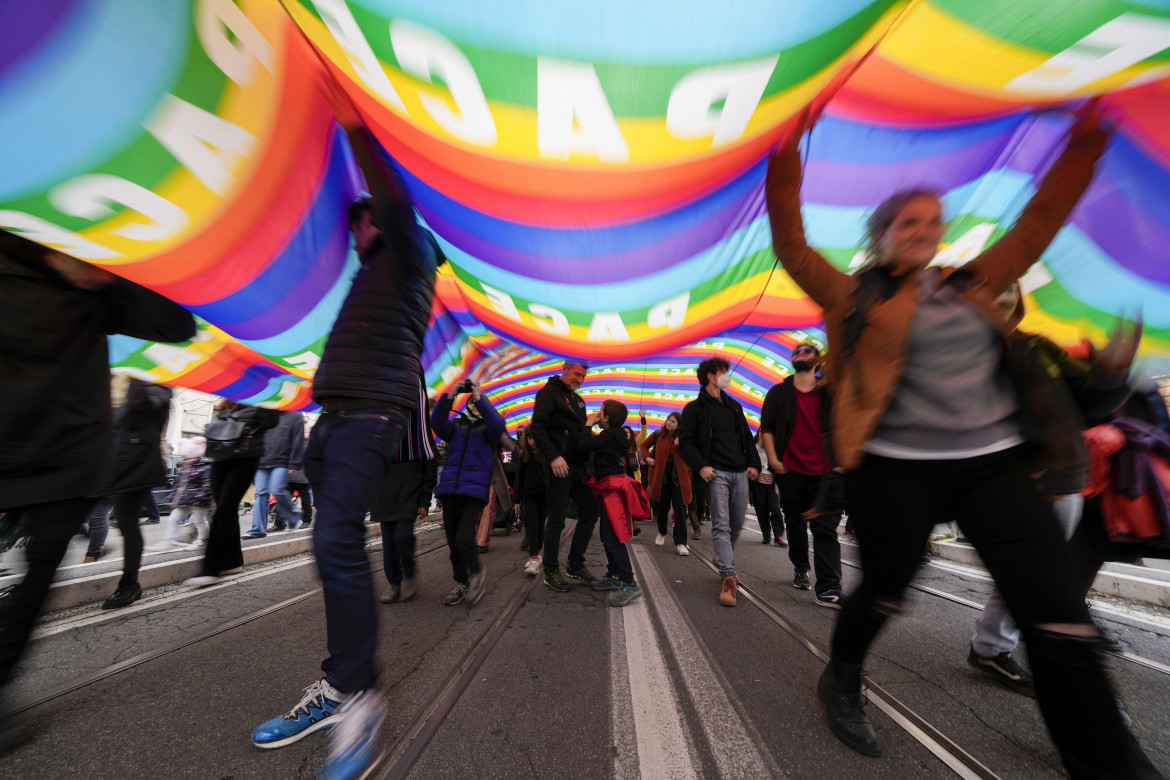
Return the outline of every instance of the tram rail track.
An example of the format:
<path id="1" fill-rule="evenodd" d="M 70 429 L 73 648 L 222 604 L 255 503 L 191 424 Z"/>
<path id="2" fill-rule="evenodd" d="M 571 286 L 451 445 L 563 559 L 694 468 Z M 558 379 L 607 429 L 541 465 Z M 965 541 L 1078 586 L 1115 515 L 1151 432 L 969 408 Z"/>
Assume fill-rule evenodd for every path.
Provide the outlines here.
<path id="1" fill-rule="evenodd" d="M 944 764 L 965 780 L 997 780 L 1001 777 L 869 676 L 863 678 L 863 692 L 871 702 Z M 739 583 L 738 592 L 782 629 L 825 663 L 829 660 L 828 650 L 817 639 L 768 600 L 749 586 Z M 695 555 L 696 559 L 717 574 L 719 570 L 706 555 Z"/>
<path id="2" fill-rule="evenodd" d="M 247 614 L 210 628 L 193 636 L 162 645 L 135 656 L 50 688 L 37 697 L 16 703 L 6 711 L 8 715 L 16 715 L 147 663 L 281 611 L 321 594 L 322 589 L 318 587 L 256 611 Z M 444 541 L 418 552 L 416 558 L 447 548 Z M 370 569 L 375 574 L 384 570 L 380 565 Z"/>
<path id="3" fill-rule="evenodd" d="M 1165 664 L 1127 651 L 1118 652 L 1105 650 L 1108 655 L 1160 673 L 1170 677 L 1170 665 Z M 935 597 L 978 611 L 983 611 L 984 605 L 948 592 L 911 582 L 908 587 Z M 862 569 L 861 564 L 842 558 L 842 564 L 857 569 Z"/>

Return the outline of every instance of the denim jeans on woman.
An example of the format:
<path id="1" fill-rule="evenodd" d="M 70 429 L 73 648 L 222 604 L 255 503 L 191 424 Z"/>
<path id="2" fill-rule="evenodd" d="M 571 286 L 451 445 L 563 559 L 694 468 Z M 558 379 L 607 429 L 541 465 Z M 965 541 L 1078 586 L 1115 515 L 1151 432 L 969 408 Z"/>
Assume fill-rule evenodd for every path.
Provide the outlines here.
<path id="1" fill-rule="evenodd" d="M 1091 623 L 1079 586 L 1077 567 L 1049 503 L 1039 494 L 1019 452 L 1011 450 L 962 460 L 903 460 L 867 455 L 860 467 L 846 475 L 846 500 L 856 525 L 863 572 L 862 583 L 845 603 L 832 640 L 832 658 L 850 664 L 861 663 L 886 619 L 899 611 L 903 593 L 918 568 L 932 526 L 953 517 L 979 553 L 1018 622 L 1027 643 L 1041 714 L 1072 778 L 1138 777 L 1148 764 L 1123 723 L 1095 641 L 1047 630 L 1043 625 Z"/>

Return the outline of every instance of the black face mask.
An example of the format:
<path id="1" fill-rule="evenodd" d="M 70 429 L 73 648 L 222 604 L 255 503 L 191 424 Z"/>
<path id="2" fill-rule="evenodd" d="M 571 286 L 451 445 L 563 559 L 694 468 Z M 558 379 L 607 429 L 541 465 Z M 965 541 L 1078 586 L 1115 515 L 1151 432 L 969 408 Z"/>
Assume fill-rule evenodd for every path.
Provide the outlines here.
<path id="1" fill-rule="evenodd" d="M 796 372 L 803 372 L 810 371 L 815 365 L 813 361 L 805 360 L 801 360 L 799 361 L 795 360 L 791 363 Z"/>

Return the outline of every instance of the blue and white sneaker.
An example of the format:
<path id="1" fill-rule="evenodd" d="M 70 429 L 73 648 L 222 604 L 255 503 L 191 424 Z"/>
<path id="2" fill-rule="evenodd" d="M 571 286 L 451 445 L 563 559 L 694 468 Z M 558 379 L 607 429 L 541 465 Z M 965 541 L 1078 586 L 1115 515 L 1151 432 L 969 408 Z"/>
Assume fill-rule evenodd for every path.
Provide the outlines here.
<path id="1" fill-rule="evenodd" d="M 293 743 L 316 731 L 336 725 L 342 716 L 339 710 L 345 697 L 323 678 L 305 689 L 305 695 L 294 709 L 288 713 L 261 724 L 253 731 L 252 740 L 256 748 L 267 749 L 280 748 Z"/>
<path id="2" fill-rule="evenodd" d="M 318 774 L 318 780 L 362 780 L 371 774 L 380 746 L 380 733 L 386 710 L 385 700 L 377 689 L 370 688 L 350 695 L 342 706 L 339 714 L 344 717 L 332 734 L 328 758 Z"/>

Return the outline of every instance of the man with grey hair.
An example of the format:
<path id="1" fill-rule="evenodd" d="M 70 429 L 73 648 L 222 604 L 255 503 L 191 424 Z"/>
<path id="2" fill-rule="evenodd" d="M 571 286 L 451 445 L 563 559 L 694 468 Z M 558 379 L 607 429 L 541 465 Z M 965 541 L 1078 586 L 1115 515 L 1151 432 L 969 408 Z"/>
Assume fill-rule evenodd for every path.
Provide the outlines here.
<path id="1" fill-rule="evenodd" d="M 552 376 L 536 394 L 532 421 L 529 430 L 543 462 L 542 469 L 548 489 L 548 509 L 543 560 L 544 584 L 556 592 L 568 592 L 572 588 L 566 577 L 591 585 L 596 579 L 585 565 L 584 554 L 594 529 L 598 511 L 592 489 L 581 482 L 587 471 L 587 455 L 579 451 L 577 443 L 584 428 L 587 414 L 584 401 L 576 392 L 585 378 L 588 367 L 584 362 L 568 360 L 563 364 L 561 376 Z M 560 569 L 559 546 L 570 499 L 577 504 L 577 522 L 568 556 L 568 568 L 563 574 Z"/>

